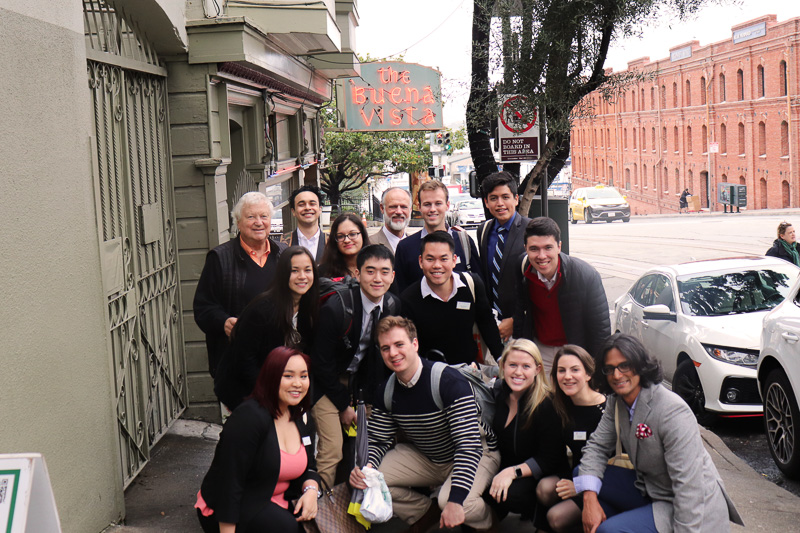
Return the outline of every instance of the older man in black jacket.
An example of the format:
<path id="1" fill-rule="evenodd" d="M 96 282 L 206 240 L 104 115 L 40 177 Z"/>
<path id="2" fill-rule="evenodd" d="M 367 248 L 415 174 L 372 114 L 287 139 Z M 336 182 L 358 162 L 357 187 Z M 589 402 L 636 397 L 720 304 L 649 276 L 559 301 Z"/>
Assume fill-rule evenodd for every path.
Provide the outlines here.
<path id="1" fill-rule="evenodd" d="M 593 267 L 583 260 L 561 253 L 560 229 L 554 220 L 546 217 L 538 217 L 531 220 L 525 230 L 526 255 L 517 271 L 517 290 L 518 300 L 514 321 L 514 337 L 532 339 L 542 352 L 545 370 L 549 374 L 556 349 L 565 344 L 578 344 L 597 357 L 604 342 L 610 335 L 610 321 L 608 303 L 600 275 Z"/>

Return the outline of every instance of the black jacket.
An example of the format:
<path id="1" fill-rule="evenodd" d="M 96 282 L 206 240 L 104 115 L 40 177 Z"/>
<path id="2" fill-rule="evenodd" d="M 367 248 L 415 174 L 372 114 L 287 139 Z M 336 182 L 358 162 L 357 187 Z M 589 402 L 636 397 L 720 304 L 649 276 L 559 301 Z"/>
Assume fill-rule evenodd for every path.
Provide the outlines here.
<path id="1" fill-rule="evenodd" d="M 583 260 L 560 253 L 559 255 L 562 280 L 558 290 L 558 304 L 567 342 L 581 346 L 597 358 L 604 342 L 610 335 L 610 320 L 607 296 L 600 276 L 596 269 Z M 520 262 L 515 269 L 517 282 L 516 292 L 518 296 L 514 322 L 514 338 L 534 339 L 536 334 L 533 321 L 533 304 L 531 300 L 527 278 L 523 275 Z M 526 269 L 532 268 L 529 264 Z"/>
<path id="2" fill-rule="evenodd" d="M 501 319 L 510 318 L 514 316 L 517 298 L 515 273 L 525 252 L 525 244 L 524 233 L 530 219 L 516 213 L 503 248 L 503 256 L 500 266 L 499 293 L 499 306 L 501 313 Z M 478 248 L 480 253 L 481 268 L 484 273 L 486 282 L 485 287 L 490 302 L 492 301 L 491 286 L 490 282 L 491 270 L 488 264 L 489 253 L 488 251 L 489 235 L 495 229 L 496 220 L 492 218 L 481 224 L 477 231 Z"/>
<path id="3" fill-rule="evenodd" d="M 259 294 L 267 289 L 272 278 L 266 274 L 263 284 L 256 285 L 249 283 L 247 277 L 248 267 L 253 268 L 252 263 L 258 268 L 241 246 L 238 236 L 229 241 L 210 250 L 206 256 L 205 264 L 196 288 L 193 304 L 194 320 L 205 334 L 209 361 L 209 372 L 214 375 L 218 363 L 228 346 L 228 338 L 224 331 L 225 321 L 231 317 L 238 317 L 246 305 Z M 287 247 L 283 244 L 269 239 L 271 249 L 264 270 L 273 272 L 281 252 Z"/>
<path id="4" fill-rule="evenodd" d="M 415 282 L 422 279 L 423 274 L 419 264 L 420 248 L 422 236 L 422 230 L 406 237 L 399 242 L 395 254 L 395 281 L 392 288 L 399 294 Z M 481 268 L 481 263 L 477 248 L 471 237 L 467 236 L 468 243 L 470 247 L 470 256 L 469 265 L 467 265 L 466 256 L 459 236 L 453 228 L 448 230 L 455 242 L 455 253 L 458 257 L 458 262 L 455 266 L 454 271 L 463 272 L 468 270 L 484 280 L 484 273 Z"/>
<path id="5" fill-rule="evenodd" d="M 211 466 L 201 485 L 201 495 L 219 522 L 246 524 L 272 499 L 280 471 L 280 449 L 273 417 L 253 399 L 249 399 L 234 411 L 224 425 Z M 286 495 L 288 500 L 298 497 L 306 480 L 313 479 L 320 482 L 315 469 L 314 446 L 303 420 L 299 418 L 296 422 L 307 456 L 308 464 L 306 472 L 291 483 Z"/>
<path id="6" fill-rule="evenodd" d="M 777 257 L 785 260 L 789 262 L 794 264 L 791 256 L 785 249 L 781 242 L 781 239 L 776 239 L 773 243 L 772 247 L 769 248 L 765 254 L 767 256 Z M 797 249 L 797 242 L 792 245 Z"/>
<path id="7" fill-rule="evenodd" d="M 388 377 L 389 371 L 384 364 L 375 342 L 370 347 L 349 387 L 340 382 L 340 378 L 347 376 L 347 369 L 357 350 L 361 336 L 363 307 L 359 286 L 355 286 L 350 289 L 353 311 L 352 316 L 348 319 L 345 314 L 340 296 L 335 293 L 328 298 L 320 308 L 318 324 L 315 328 L 313 346 L 311 353 L 314 402 L 325 395 L 341 412 L 349 406 L 354 395 L 361 389 L 363 393 L 363 399 L 370 404 L 376 386 Z M 400 299 L 388 291 L 384 296 L 381 318 L 387 315 L 388 303 L 392 301 L 393 314 L 400 315 Z M 349 341 L 346 345 L 344 337 Z"/>

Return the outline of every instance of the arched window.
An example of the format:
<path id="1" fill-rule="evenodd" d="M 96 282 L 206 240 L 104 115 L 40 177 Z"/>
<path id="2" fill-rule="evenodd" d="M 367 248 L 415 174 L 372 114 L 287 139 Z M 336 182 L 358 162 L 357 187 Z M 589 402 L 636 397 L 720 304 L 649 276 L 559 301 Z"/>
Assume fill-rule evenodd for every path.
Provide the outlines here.
<path id="1" fill-rule="evenodd" d="M 623 131 L 623 149 L 626 150 L 627 150 L 628 146 L 628 132 L 627 128 L 624 128 Z"/>
<path id="2" fill-rule="evenodd" d="M 668 193 L 668 170 L 666 166 L 663 168 L 662 179 L 662 190 L 665 195 Z"/>
<path id="3" fill-rule="evenodd" d="M 662 129 L 662 140 L 661 138 L 662 146 L 662 151 L 665 152 L 667 151 L 667 129 L 665 125 Z"/>
<path id="4" fill-rule="evenodd" d="M 656 150 L 656 132 L 655 127 L 651 127 L 651 148 L 654 153 Z"/>
<path id="5" fill-rule="evenodd" d="M 757 65 L 757 85 L 758 97 L 762 99 L 765 95 L 765 84 L 764 67 L 761 65 Z"/>
<path id="6" fill-rule="evenodd" d="M 780 96 L 786 96 L 788 91 L 787 90 L 787 63 L 782 60 L 779 65 L 779 86 Z"/>
<path id="7" fill-rule="evenodd" d="M 642 186 L 645 190 L 648 186 L 647 177 L 647 166 L 643 164 L 642 169 Z"/>
<path id="8" fill-rule="evenodd" d="M 674 172 L 674 189 L 673 189 L 676 193 L 680 191 L 681 190 L 680 185 L 680 176 L 678 168 L 676 168 Z"/>
<path id="9" fill-rule="evenodd" d="M 726 124 L 720 124 L 720 154 L 727 154 L 727 129 Z"/>
<path id="10" fill-rule="evenodd" d="M 651 110 L 655 110 L 656 108 L 656 102 L 655 91 L 655 87 L 651 87 Z"/>
<path id="11" fill-rule="evenodd" d="M 702 135 L 702 153 L 705 153 L 704 154 L 708 152 L 708 137 L 707 126 L 703 124 L 701 133 Z"/>
<path id="12" fill-rule="evenodd" d="M 626 112 L 626 95 L 624 92 L 622 95 L 622 112 Z"/>
<path id="13" fill-rule="evenodd" d="M 745 128 L 744 124 L 740 122 L 738 125 L 738 152 L 741 156 L 745 154 Z"/>
<path id="14" fill-rule="evenodd" d="M 679 138 L 678 127 L 674 125 L 673 132 L 673 138 L 674 152 L 678 153 L 679 151 Z"/>
<path id="15" fill-rule="evenodd" d="M 632 128 L 631 133 L 632 144 L 632 148 L 635 152 L 637 149 L 637 132 L 635 128 Z"/>
<path id="16" fill-rule="evenodd" d="M 639 109 L 643 111 L 645 110 L 645 89 L 641 88 L 640 96 Z"/>
<path id="17" fill-rule="evenodd" d="M 700 104 L 705 106 L 706 102 L 706 79 L 705 77 L 701 77 L 700 82 Z"/>
<path id="18" fill-rule="evenodd" d="M 760 209 L 768 209 L 767 184 L 766 179 L 762 178 L 759 180 L 760 200 Z"/>
<path id="19" fill-rule="evenodd" d="M 666 86 L 662 84 L 660 92 L 660 103 L 661 109 L 665 109 L 666 107 Z"/>
<path id="20" fill-rule="evenodd" d="M 727 183 L 727 175 L 723 173 L 721 177 L 721 181 L 724 183 Z"/>
<path id="21" fill-rule="evenodd" d="M 627 191 L 631 189 L 631 172 L 629 168 L 625 168 L 625 182 L 624 187 Z"/>
<path id="22" fill-rule="evenodd" d="M 608 176 L 609 184 L 613 186 L 614 184 L 614 177 L 613 168 L 610 164 L 608 167 Z"/>
<path id="23" fill-rule="evenodd" d="M 744 85 L 743 72 L 741 68 L 737 72 L 737 97 L 739 101 L 744 100 Z"/>
<path id="24" fill-rule="evenodd" d="M 781 156 L 788 156 L 789 154 L 788 123 L 785 121 L 781 121 Z"/>
<path id="25" fill-rule="evenodd" d="M 673 88 L 672 86 L 673 92 L 672 105 L 673 109 L 678 107 L 678 86 L 677 82 L 673 82 Z"/>
<path id="26" fill-rule="evenodd" d="M 719 77 L 720 100 L 720 102 L 725 102 L 726 100 L 726 84 L 725 75 L 721 73 Z"/>
<path id="27" fill-rule="evenodd" d="M 742 185 L 746 185 L 746 181 L 743 175 L 740 175 L 739 178 L 739 184 Z"/>
<path id="28" fill-rule="evenodd" d="M 687 148 L 686 149 L 688 153 L 692 153 L 693 151 L 692 138 L 692 130 L 691 126 L 687 126 L 686 135 L 686 144 Z"/>
<path id="29" fill-rule="evenodd" d="M 642 127 L 641 130 L 641 139 L 640 137 L 641 143 L 641 149 L 642 151 L 646 151 L 646 131 L 644 127 Z"/>
<path id="30" fill-rule="evenodd" d="M 790 187 L 788 181 L 784 180 L 782 182 L 782 208 L 790 208 Z"/>
<path id="31" fill-rule="evenodd" d="M 759 155 L 766 156 L 766 131 L 765 124 L 762 120 L 758 125 L 758 137 Z"/>
<path id="32" fill-rule="evenodd" d="M 633 178 L 634 186 L 637 187 L 638 187 L 639 183 L 638 184 L 637 165 L 635 162 L 633 165 Z"/>
<path id="33" fill-rule="evenodd" d="M 685 104 L 687 107 L 692 105 L 691 100 L 692 100 L 691 95 L 691 84 L 690 80 L 687 79 L 685 83 Z"/>
<path id="34" fill-rule="evenodd" d="M 692 186 L 693 178 L 693 174 L 692 170 L 687 170 L 686 177 L 685 187 L 691 189 L 693 189 L 693 184 Z"/>

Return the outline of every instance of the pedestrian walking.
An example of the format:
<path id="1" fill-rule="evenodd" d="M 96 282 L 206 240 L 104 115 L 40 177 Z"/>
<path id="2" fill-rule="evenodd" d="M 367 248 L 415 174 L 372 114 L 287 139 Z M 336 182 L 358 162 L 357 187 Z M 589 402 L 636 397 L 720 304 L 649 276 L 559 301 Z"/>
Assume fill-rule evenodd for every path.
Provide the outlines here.
<path id="1" fill-rule="evenodd" d="M 780 223 L 777 229 L 777 237 L 771 246 L 764 255 L 781 258 L 794 264 L 800 267 L 800 256 L 796 239 L 796 232 L 792 225 L 785 221 Z"/>
<path id="2" fill-rule="evenodd" d="M 681 194 L 679 200 L 679 214 L 683 212 L 684 208 L 688 212 L 688 197 L 692 195 L 686 187 Z"/>

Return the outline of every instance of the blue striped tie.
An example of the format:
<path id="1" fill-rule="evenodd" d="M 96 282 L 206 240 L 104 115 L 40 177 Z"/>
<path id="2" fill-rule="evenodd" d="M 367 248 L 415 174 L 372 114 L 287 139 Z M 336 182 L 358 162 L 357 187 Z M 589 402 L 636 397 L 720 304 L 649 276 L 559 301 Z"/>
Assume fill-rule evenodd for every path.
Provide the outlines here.
<path id="1" fill-rule="evenodd" d="M 507 229 L 501 226 L 498 230 L 498 235 L 492 260 L 491 269 L 491 280 L 492 306 L 502 318 L 499 305 L 499 283 L 505 240 Z"/>

